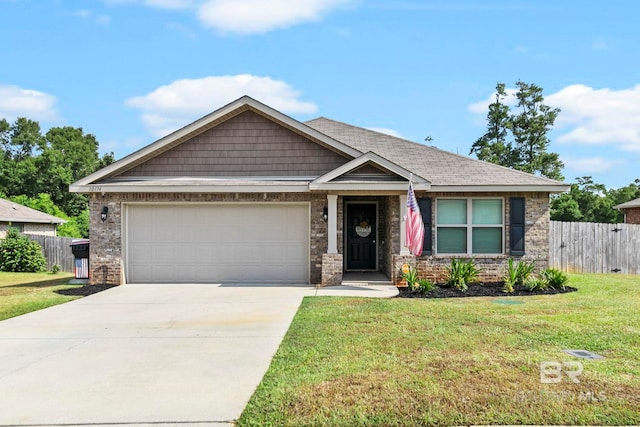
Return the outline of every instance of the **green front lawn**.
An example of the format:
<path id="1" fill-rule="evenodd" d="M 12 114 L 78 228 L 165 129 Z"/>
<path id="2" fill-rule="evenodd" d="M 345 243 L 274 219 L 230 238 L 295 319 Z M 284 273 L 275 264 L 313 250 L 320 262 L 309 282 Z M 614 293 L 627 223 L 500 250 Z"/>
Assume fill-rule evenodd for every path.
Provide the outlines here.
<path id="1" fill-rule="evenodd" d="M 68 285 L 67 283 L 74 275 L 61 272 L 56 274 L 46 273 L 22 273 L 0 272 L 0 320 L 3 320 L 79 298 L 75 296 L 66 296 L 58 294 L 54 291 L 76 287 L 78 285 Z"/>
<path id="2" fill-rule="evenodd" d="M 525 303 L 518 305 L 495 304 L 496 298 L 463 298 L 435 300 L 397 299 L 386 300 L 326 297 L 306 298 L 262 382 L 239 420 L 239 426 L 289 425 L 368 426 L 503 424 L 640 424 L 640 277 L 611 275 L 572 275 L 569 285 L 579 288 L 578 292 L 551 296 L 509 297 Z M 566 376 L 558 384 L 541 384 L 539 363 L 546 362 L 582 362 L 583 370 L 576 385 Z M 583 360 L 563 353 L 562 349 L 586 349 L 604 356 L 605 360 Z"/>

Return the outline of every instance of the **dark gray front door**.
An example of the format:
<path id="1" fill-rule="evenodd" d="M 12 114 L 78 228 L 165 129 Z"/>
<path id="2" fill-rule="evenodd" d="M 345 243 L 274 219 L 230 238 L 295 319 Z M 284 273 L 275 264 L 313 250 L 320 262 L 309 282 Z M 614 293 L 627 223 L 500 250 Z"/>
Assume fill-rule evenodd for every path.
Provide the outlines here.
<path id="1" fill-rule="evenodd" d="M 376 270 L 376 233 L 377 235 L 376 213 L 377 209 L 375 204 L 357 204 L 347 204 L 347 216 L 346 257 L 347 255 L 346 266 L 347 270 Z"/>

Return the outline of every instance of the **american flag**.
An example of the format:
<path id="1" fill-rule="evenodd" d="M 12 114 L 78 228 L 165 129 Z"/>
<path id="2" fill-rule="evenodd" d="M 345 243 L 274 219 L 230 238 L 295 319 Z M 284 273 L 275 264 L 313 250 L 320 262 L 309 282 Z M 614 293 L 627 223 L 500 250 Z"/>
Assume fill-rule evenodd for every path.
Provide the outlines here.
<path id="1" fill-rule="evenodd" d="M 89 277 L 89 270 L 88 268 L 89 262 L 88 258 L 76 258 L 75 261 L 75 278 L 78 279 L 88 279 Z"/>
<path id="2" fill-rule="evenodd" d="M 407 212 L 405 225 L 406 231 L 406 239 L 405 244 L 410 250 L 413 255 L 420 256 L 422 253 L 424 237 L 424 225 L 419 207 L 413 189 L 412 183 L 410 181 L 407 199 Z"/>

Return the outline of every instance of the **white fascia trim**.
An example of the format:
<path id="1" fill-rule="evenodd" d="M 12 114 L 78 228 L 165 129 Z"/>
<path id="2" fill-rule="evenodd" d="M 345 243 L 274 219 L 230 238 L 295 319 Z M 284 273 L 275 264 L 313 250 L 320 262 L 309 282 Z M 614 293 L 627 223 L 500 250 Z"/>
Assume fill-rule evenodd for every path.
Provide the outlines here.
<path id="1" fill-rule="evenodd" d="M 68 221 L 61 219 L 50 220 L 46 219 L 35 219 L 13 218 L 0 218 L 0 222 L 23 223 L 27 224 L 31 223 L 44 224 L 63 224 L 68 222 Z"/>
<path id="2" fill-rule="evenodd" d="M 319 190 L 335 191 L 333 190 L 354 191 L 383 190 L 388 191 L 407 191 L 408 187 L 408 183 L 404 182 L 360 182 L 338 181 L 340 182 L 316 183 L 310 183 L 308 188 L 312 191 Z M 414 184 L 414 190 L 423 190 L 427 191 L 431 189 L 430 184 Z"/>
<path id="3" fill-rule="evenodd" d="M 274 119 L 280 121 L 304 134 L 308 135 L 349 156 L 354 157 L 361 156 L 361 152 L 326 135 L 278 111 L 247 96 L 243 96 L 235 101 L 195 121 L 112 164 L 76 182 L 71 186 L 86 186 L 124 168 L 128 165 L 142 158 L 147 156 L 181 138 L 245 105 L 249 106 Z"/>
<path id="4" fill-rule="evenodd" d="M 70 192 L 81 193 L 143 193 L 147 192 L 160 193 L 234 193 L 238 192 L 243 193 L 279 193 L 308 192 L 309 188 L 307 184 L 299 185 L 249 185 L 245 184 L 215 185 L 187 185 L 183 184 L 179 185 L 141 185 L 114 184 L 102 185 L 99 184 L 95 185 L 70 185 Z"/>
<path id="5" fill-rule="evenodd" d="M 539 192 L 560 193 L 569 191 L 570 187 L 569 185 L 491 185 L 461 185 L 457 186 L 433 185 L 430 190 L 433 192 Z"/>
<path id="6" fill-rule="evenodd" d="M 399 176 L 408 180 L 412 176 L 412 172 L 380 156 L 373 152 L 370 151 L 333 170 L 319 177 L 311 183 L 313 184 L 311 185 L 327 183 L 351 171 L 368 162 L 374 163 L 394 173 Z M 429 183 L 427 180 L 417 175 L 413 175 L 414 182 L 422 184 Z"/>

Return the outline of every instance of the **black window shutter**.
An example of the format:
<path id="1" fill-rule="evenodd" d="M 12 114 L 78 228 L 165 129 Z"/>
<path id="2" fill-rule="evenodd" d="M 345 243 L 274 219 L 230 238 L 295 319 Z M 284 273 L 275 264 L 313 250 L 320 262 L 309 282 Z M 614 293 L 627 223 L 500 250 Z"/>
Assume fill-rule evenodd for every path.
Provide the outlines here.
<path id="1" fill-rule="evenodd" d="M 510 255 L 523 256 L 525 253 L 525 199 L 521 197 L 514 197 L 510 199 Z"/>
<path id="2" fill-rule="evenodd" d="M 432 198 L 418 198 L 417 200 L 419 208 L 421 213 L 425 231 L 424 236 L 423 250 L 421 255 L 432 255 Z"/>

